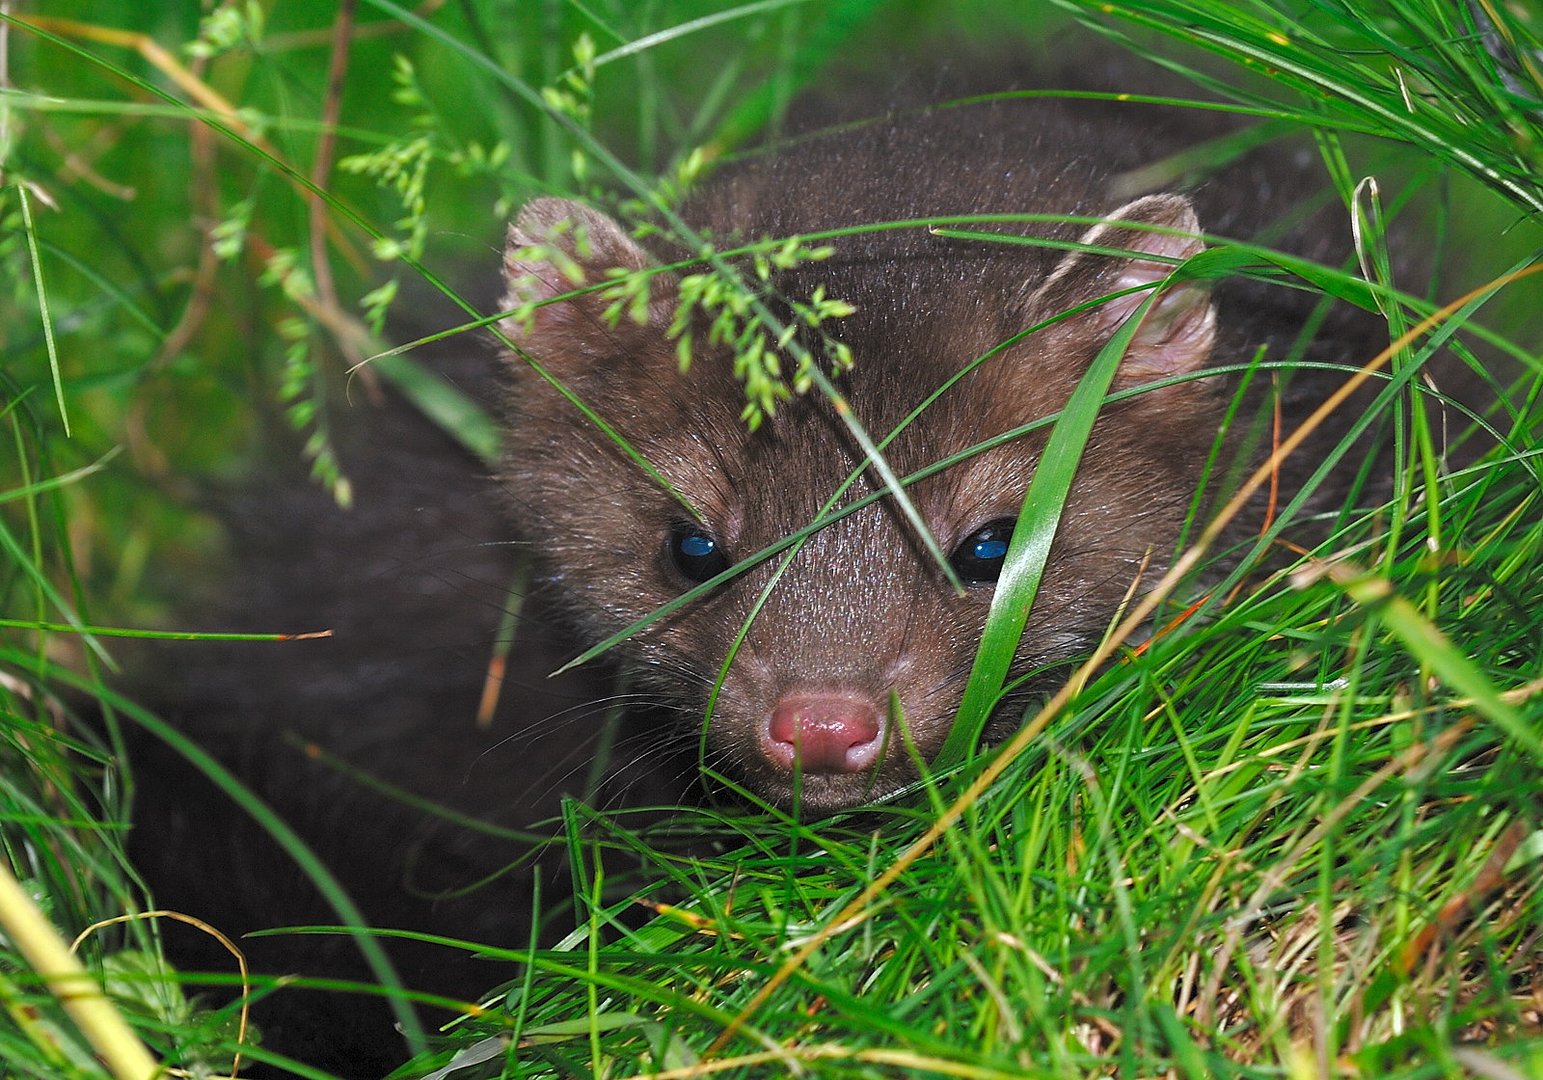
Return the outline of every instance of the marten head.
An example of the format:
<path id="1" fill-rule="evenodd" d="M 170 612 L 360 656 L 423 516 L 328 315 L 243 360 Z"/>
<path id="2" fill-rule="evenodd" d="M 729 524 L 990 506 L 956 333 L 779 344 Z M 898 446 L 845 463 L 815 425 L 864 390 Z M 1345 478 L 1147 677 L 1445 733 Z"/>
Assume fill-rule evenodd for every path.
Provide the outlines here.
<path id="1" fill-rule="evenodd" d="M 1201 249 L 1195 212 L 1187 199 L 1165 193 L 1115 207 L 1068 252 L 941 238 L 923 228 L 842 246 L 831 258 L 772 277 L 765 294 L 784 309 L 819 283 L 830 297 L 854 298 L 858 310 L 821 328 L 850 347 L 855 365 L 835 378 L 842 406 L 813 391 L 787 402 L 751 432 L 731 342 L 712 343 L 708 326 L 693 332 L 694 355 L 683 372 L 669 331 L 676 319 L 680 283 L 609 217 L 572 202 L 538 198 L 512 224 L 505 266 L 513 317 L 504 323 L 514 388 L 504 477 L 518 524 L 564 607 L 584 634 L 596 642 L 649 617 L 688 591 L 826 517 L 825 526 L 632 634 L 622 647 L 643 674 L 705 727 L 709 763 L 772 802 L 824 813 L 888 794 L 917 776 L 906 739 L 924 761 L 937 754 L 953 721 L 1019 507 L 1046 440 L 1043 426 L 920 478 L 905 489 L 965 588 L 952 588 L 895 506 L 838 411 L 849 407 L 899 477 L 925 472 L 952 455 L 1059 411 L 1098 350 L 1176 264 Z M 1214 438 L 1222 400 L 1206 380 L 1175 383 L 1105 407 L 1079 472 L 1013 672 L 1050 669 L 1095 641 L 1146 559 L 1164 565 L 1192 508 L 1197 474 Z M 1121 363 L 1122 389 L 1202 369 L 1215 342 L 1215 311 L 1200 288 L 1173 287 L 1152 306 Z M 568 295 L 628 273 L 652 273 L 647 297 L 623 312 L 603 290 Z"/>

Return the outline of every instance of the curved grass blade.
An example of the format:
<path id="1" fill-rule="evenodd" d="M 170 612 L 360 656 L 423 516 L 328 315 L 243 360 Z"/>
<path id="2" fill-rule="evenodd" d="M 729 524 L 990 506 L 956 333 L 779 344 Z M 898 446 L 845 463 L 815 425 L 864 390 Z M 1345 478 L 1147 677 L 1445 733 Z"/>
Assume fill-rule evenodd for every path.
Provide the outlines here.
<path id="1" fill-rule="evenodd" d="M 1000 696 L 1040 584 L 1049 553 L 1080 460 L 1098 414 L 1108 397 L 1119 365 L 1143 319 L 1164 291 L 1183 281 L 1227 276 L 1240 266 L 1240 253 L 1231 246 L 1204 249 L 1183 262 L 1147 296 L 1098 352 L 1051 431 L 1038 467 L 1031 478 L 990 608 L 981 641 L 953 728 L 934 765 L 947 770 L 963 761 L 978 742 L 992 710 Z M 1106 301 L 1128 293 L 1106 296 Z"/>
<path id="2" fill-rule="evenodd" d="M 1155 289 L 1098 352 L 1051 432 L 1024 499 L 991 604 L 979 649 L 952 729 L 934 764 L 937 769 L 947 769 L 963 761 L 978 740 L 1001 692 L 1039 586 L 1073 479 L 1094 423 L 1109 392 L 1120 362 L 1145 315 L 1158 297 Z"/>
<path id="3" fill-rule="evenodd" d="M 411 1003 L 411 997 L 364 915 L 332 872 L 325 866 L 307 843 L 227 768 L 169 724 L 131 700 L 104 687 L 91 685 L 84 677 L 53 665 L 41 665 L 33 658 L 10 653 L 6 658 L 12 665 L 36 671 L 63 686 L 92 693 L 118 715 L 125 716 L 190 762 L 244 811 L 260 824 L 302 871 L 342 920 L 344 931 L 350 935 L 384 994 L 398 1029 L 410 1053 L 420 1054 L 428 1047 L 423 1025 Z"/>
<path id="4" fill-rule="evenodd" d="M 1539 761 L 1543 763 L 1543 737 L 1516 708 L 1509 704 L 1477 664 L 1408 599 L 1397 592 L 1393 583 L 1383 576 L 1361 573 L 1345 564 L 1329 567 L 1329 578 L 1362 608 L 1379 613 L 1383 624 L 1403 645 L 1409 653 L 1447 685 L 1469 699 L 1473 708 Z"/>

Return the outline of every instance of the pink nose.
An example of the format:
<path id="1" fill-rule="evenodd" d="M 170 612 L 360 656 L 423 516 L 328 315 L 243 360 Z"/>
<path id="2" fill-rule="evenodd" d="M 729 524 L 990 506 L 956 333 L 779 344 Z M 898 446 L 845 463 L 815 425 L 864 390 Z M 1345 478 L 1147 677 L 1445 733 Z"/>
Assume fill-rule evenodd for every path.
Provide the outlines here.
<path id="1" fill-rule="evenodd" d="M 873 703 L 864 697 L 840 692 L 807 692 L 784 697 L 773 710 L 763 743 L 764 752 L 772 764 L 791 772 L 797 767 L 806 773 L 848 773 L 862 771 L 874 765 L 881 748 L 882 718 Z"/>

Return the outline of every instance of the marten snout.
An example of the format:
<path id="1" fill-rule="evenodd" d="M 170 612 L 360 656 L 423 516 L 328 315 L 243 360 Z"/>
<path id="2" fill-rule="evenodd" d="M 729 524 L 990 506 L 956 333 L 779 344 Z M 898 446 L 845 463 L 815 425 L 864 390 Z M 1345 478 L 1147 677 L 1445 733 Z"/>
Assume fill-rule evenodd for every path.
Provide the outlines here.
<path id="1" fill-rule="evenodd" d="M 886 726 L 877 707 L 866 696 L 838 691 L 816 691 L 786 695 L 777 703 L 761 733 L 760 750 L 772 768 L 786 773 L 821 774 L 860 773 L 871 769 L 880 761 L 884 748 Z"/>

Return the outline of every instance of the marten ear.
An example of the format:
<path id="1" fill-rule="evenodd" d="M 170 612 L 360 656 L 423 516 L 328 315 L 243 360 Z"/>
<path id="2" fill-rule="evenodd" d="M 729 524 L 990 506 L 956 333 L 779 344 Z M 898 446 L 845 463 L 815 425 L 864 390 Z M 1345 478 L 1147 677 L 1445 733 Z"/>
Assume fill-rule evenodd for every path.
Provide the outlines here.
<path id="1" fill-rule="evenodd" d="M 653 330 L 659 337 L 673 315 L 676 287 L 673 275 L 660 274 L 636 285 L 642 292 L 599 290 L 551 304 L 552 299 L 656 265 L 615 219 L 576 202 L 547 196 L 526 204 L 510 227 L 503 262 L 506 287 L 505 309 L 515 312 L 500 325 L 507 336 L 540 360 L 544 354 L 591 357 L 635 349 L 639 334 Z"/>
<path id="2" fill-rule="evenodd" d="M 1030 311 L 1041 319 L 1103 295 L 1154 285 L 1170 275 L 1177 264 L 1203 250 L 1198 220 L 1189 199 L 1175 194 L 1148 195 L 1122 207 L 1084 233 L 1079 242 L 1089 247 L 1150 254 L 1156 258 L 1078 250 L 1068 253 L 1035 292 Z M 1121 362 L 1120 384 L 1134 385 L 1196 370 L 1205 363 L 1215 339 L 1216 316 L 1206 288 L 1190 280 L 1165 289 L 1145 315 Z M 1150 296 L 1149 288 L 1105 302 L 1079 317 L 1079 322 L 1094 328 L 1100 341 L 1105 340 Z M 1131 226 L 1147 225 L 1163 231 Z"/>

